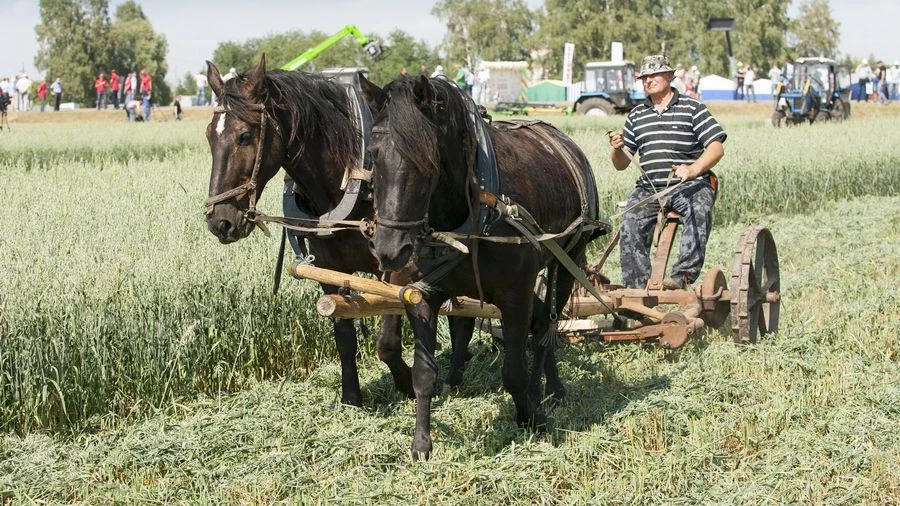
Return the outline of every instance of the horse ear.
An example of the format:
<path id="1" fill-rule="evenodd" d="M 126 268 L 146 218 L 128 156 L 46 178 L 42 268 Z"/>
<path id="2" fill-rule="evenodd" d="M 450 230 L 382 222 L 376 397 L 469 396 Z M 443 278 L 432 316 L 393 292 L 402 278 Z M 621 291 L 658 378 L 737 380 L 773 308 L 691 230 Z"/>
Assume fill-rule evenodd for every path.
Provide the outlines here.
<path id="1" fill-rule="evenodd" d="M 416 106 L 421 109 L 430 106 L 433 100 L 433 89 L 428 77 L 423 74 L 414 79 L 413 88 L 413 93 L 415 100 Z"/>
<path id="2" fill-rule="evenodd" d="M 249 77 L 247 83 L 247 87 L 251 90 L 253 95 L 259 97 L 263 96 L 266 86 L 265 82 L 266 66 L 266 57 L 265 53 L 261 56 L 261 60 Z"/>
<path id="3" fill-rule="evenodd" d="M 207 77 L 210 87 L 217 96 L 222 96 L 223 94 L 224 82 L 221 77 L 219 70 L 215 64 L 207 60 Z"/>
<path id="4" fill-rule="evenodd" d="M 382 89 L 367 79 L 363 73 L 359 71 L 359 79 L 363 96 L 372 111 L 380 111 L 384 104 L 384 93 Z"/>

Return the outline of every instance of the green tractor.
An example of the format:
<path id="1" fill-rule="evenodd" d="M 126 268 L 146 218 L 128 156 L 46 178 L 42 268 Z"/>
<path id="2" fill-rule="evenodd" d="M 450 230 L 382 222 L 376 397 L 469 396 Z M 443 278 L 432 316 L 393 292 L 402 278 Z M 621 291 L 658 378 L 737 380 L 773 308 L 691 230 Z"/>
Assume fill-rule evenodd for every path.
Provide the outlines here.
<path id="1" fill-rule="evenodd" d="M 786 76 L 785 80 L 776 84 L 774 93 L 775 107 L 771 120 L 774 126 L 780 127 L 782 123 L 787 124 L 810 123 L 831 120 L 844 120 L 850 117 L 850 102 L 851 80 L 849 67 L 839 64 L 831 59 L 815 57 L 798 58 L 795 63 L 793 76 Z"/>

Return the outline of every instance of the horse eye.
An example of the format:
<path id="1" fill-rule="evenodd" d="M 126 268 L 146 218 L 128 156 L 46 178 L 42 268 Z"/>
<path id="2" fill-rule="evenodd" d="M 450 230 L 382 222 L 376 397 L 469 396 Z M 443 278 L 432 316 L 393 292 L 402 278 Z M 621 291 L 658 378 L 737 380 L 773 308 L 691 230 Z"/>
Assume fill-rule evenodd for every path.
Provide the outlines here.
<path id="1" fill-rule="evenodd" d="M 245 131 L 241 133 L 240 133 L 238 137 L 238 144 L 243 145 L 247 145 L 251 144 L 252 140 L 252 136 L 249 131 Z"/>

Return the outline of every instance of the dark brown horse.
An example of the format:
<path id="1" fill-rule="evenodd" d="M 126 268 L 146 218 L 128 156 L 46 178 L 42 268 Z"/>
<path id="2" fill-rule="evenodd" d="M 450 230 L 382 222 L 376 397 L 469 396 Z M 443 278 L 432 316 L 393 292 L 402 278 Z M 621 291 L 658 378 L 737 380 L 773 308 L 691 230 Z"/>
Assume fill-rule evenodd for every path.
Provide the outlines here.
<path id="1" fill-rule="evenodd" d="M 342 84 L 319 75 L 299 72 L 267 71 L 264 56 L 256 69 L 224 82 L 216 66 L 208 62 L 209 85 L 220 99 L 220 104 L 206 130 L 212 154 L 212 167 L 209 188 L 208 228 L 223 243 L 230 243 L 248 236 L 254 228 L 255 204 L 266 185 L 282 167 L 298 185 L 297 205 L 318 217 L 334 209 L 343 199 L 342 180 L 348 167 L 358 167 L 362 163 L 361 133 L 356 125 L 348 93 Z M 358 231 L 343 230 L 326 239 L 312 234 L 306 239 L 316 266 L 347 273 L 362 272 L 380 274 L 377 262 L 369 251 L 366 238 Z M 333 319 L 334 335 L 342 369 L 342 403 L 358 406 L 362 404 L 356 359 L 358 342 L 352 319 Z M 400 322 L 397 316 L 384 316 L 376 346 L 379 358 L 388 365 L 397 388 L 408 395 L 413 396 L 410 367 L 401 358 Z M 450 318 L 450 326 L 454 349 L 448 382 L 451 386 L 460 384 L 462 367 L 468 355 L 467 347 L 475 324 L 472 319 Z M 361 201 L 346 219 L 355 220 L 375 215 L 370 201 Z M 324 293 L 337 293 L 338 288 L 322 284 Z"/>
<path id="2" fill-rule="evenodd" d="M 479 185 L 483 178 L 475 166 L 480 117 L 474 115 L 474 105 L 448 80 L 423 77 L 397 79 L 383 89 L 363 87 L 376 113 L 371 150 L 375 164 L 373 175 L 376 215 L 376 231 L 371 245 L 382 269 L 395 270 L 411 265 L 430 281 L 424 302 L 406 307 L 417 339 L 413 367 L 413 385 L 416 397 L 416 427 L 412 445 L 413 458 L 428 457 L 431 451 L 430 408 L 437 372 L 434 356 L 437 310 L 451 296 L 480 296 L 501 309 L 504 340 L 503 384 L 515 403 L 518 423 L 541 430 L 547 422 L 541 406 L 540 375 L 544 353 L 537 351 L 532 369 L 527 369 L 526 340 L 530 330 L 537 338 L 545 334 L 552 321 L 550 308 L 559 313 L 567 303 L 575 278 L 559 268 L 554 298 L 548 295 L 545 303 L 533 295 L 540 270 L 556 271 L 557 260 L 547 249 L 533 244 L 468 240 L 468 245 L 478 253 L 445 274 L 433 277 L 432 256 L 421 249 L 430 231 L 456 231 L 479 207 L 479 202 L 496 203 L 496 195 L 485 195 Z M 555 128 L 543 122 L 494 122 L 488 130 L 499 171 L 499 192 L 523 213 L 527 210 L 545 234 L 568 232 L 557 238 L 578 264 L 583 263 L 585 246 L 599 231 L 586 223 L 596 221 L 598 204 L 595 183 L 589 163 L 577 144 Z M 489 228 L 492 238 L 522 236 L 514 223 L 500 222 Z M 548 373 L 548 388 L 557 393 L 562 386 Z M 582 221 L 586 226 L 569 227 Z"/>

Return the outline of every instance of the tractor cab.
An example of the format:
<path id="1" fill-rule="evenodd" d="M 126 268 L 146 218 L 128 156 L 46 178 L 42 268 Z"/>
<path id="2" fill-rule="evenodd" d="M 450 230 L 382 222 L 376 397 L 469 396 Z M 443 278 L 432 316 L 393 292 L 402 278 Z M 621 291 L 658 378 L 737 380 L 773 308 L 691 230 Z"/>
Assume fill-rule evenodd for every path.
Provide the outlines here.
<path id="1" fill-rule="evenodd" d="M 850 114 L 850 92 L 851 80 L 849 67 L 826 58 L 810 57 L 796 59 L 793 76 L 786 76 L 785 80 L 775 85 L 775 110 L 772 117 L 773 126 L 780 126 L 782 121 L 789 124 L 796 123 L 847 119 Z"/>
<path id="2" fill-rule="evenodd" d="M 617 62 L 593 62 L 585 64 L 584 89 L 575 103 L 575 113 L 590 115 L 611 115 L 617 113 L 627 113 L 640 101 L 646 97 L 641 83 L 636 81 L 634 63 L 629 61 Z"/>

